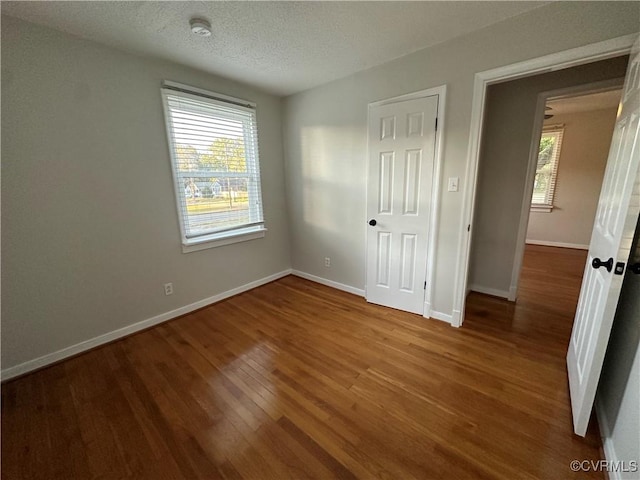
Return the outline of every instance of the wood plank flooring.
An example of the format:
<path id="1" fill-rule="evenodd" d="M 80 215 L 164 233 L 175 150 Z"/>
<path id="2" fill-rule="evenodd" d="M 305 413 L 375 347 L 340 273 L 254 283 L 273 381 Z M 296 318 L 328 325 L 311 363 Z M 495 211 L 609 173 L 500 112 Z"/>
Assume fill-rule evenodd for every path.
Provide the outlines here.
<path id="1" fill-rule="evenodd" d="M 588 477 L 570 472 L 570 460 L 598 460 L 600 442 L 594 428 L 584 440 L 572 434 L 564 359 L 584 257 L 583 252 L 536 247 L 527 251 L 521 298 L 517 305 L 473 293 L 468 300 L 468 315 L 463 327 L 457 330 L 442 322 L 368 304 L 361 298 L 291 276 L 2 385 L 2 479 L 136 478 L 163 479 L 196 478 L 263 479 L 346 478 L 420 479 L 441 478 L 505 479 L 559 479 Z M 554 268 L 571 277 L 558 282 L 550 272 Z"/>

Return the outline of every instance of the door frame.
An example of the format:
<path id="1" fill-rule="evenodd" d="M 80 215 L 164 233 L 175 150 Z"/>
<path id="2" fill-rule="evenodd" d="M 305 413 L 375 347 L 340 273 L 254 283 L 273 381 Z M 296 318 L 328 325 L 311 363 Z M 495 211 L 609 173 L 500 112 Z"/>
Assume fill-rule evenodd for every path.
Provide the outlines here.
<path id="1" fill-rule="evenodd" d="M 546 102 L 551 98 L 567 98 L 592 93 L 604 92 L 621 88 L 624 83 L 624 76 L 620 78 L 578 85 L 539 93 L 537 97 L 537 101 L 531 138 L 531 142 L 524 190 L 522 200 L 522 208 L 519 221 L 515 253 L 508 300 L 516 301 L 526 244 L 526 237 L 530 216 L 531 208 L 530 208 L 539 149 L 539 142 L 542 133 Z"/>
<path id="2" fill-rule="evenodd" d="M 454 290 L 452 326 L 457 327 L 462 325 L 464 318 L 466 297 L 468 293 L 468 283 L 469 263 L 478 177 L 478 168 L 480 153 L 480 141 L 482 137 L 487 90 L 490 85 L 501 82 L 564 69 L 575 66 L 607 59 L 630 53 L 633 44 L 637 37 L 635 33 L 592 44 L 563 51 L 497 68 L 476 73 L 474 81 L 469 140 L 463 197 L 463 211 L 459 228 L 458 260 L 454 280 Z"/>
<path id="3" fill-rule="evenodd" d="M 367 147 L 366 154 L 367 166 L 370 159 L 370 144 L 369 117 L 371 109 L 380 106 L 432 96 L 437 96 L 437 129 L 435 133 L 435 141 L 434 164 L 432 192 L 430 204 L 430 215 L 428 239 L 427 263 L 425 266 L 427 286 L 425 290 L 423 317 L 430 318 L 435 312 L 431 311 L 435 273 L 437 229 L 439 224 L 439 215 L 441 200 L 441 179 L 443 160 L 443 144 L 445 125 L 446 85 L 434 87 L 368 103 L 367 109 Z M 370 192 L 367 187 L 366 191 L 365 210 L 364 214 L 365 224 L 368 218 L 367 213 Z M 367 253 L 367 238 L 368 232 L 366 228 L 364 241 L 366 257 Z M 365 261 L 365 280 L 367 277 L 368 261 Z M 366 184 L 369 185 L 369 169 L 367 168 Z M 367 287 L 365 283 L 365 298 L 367 298 Z"/>

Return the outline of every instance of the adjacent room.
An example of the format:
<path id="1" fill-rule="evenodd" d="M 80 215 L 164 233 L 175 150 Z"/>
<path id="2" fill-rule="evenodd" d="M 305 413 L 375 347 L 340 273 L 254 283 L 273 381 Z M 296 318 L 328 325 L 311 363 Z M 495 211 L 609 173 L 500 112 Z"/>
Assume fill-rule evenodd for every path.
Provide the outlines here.
<path id="1" fill-rule="evenodd" d="M 1 32 L 1 392 L 2 478 L 217 478 L 252 479 L 345 478 L 640 479 L 640 399 L 640 159 L 640 2 L 300 2 L 125 2 L 3 1 Z"/>

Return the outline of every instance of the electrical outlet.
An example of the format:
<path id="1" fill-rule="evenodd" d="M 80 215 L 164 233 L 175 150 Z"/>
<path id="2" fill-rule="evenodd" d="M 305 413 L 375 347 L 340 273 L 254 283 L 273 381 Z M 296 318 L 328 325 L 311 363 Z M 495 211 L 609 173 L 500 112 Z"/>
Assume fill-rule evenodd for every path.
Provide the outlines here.
<path id="1" fill-rule="evenodd" d="M 173 293 L 173 284 L 171 283 L 165 283 L 164 286 L 165 295 L 172 295 Z"/>
<path id="2" fill-rule="evenodd" d="M 327 268 L 331 266 L 331 261 L 330 257 L 325 257 L 325 267 L 327 267 Z"/>

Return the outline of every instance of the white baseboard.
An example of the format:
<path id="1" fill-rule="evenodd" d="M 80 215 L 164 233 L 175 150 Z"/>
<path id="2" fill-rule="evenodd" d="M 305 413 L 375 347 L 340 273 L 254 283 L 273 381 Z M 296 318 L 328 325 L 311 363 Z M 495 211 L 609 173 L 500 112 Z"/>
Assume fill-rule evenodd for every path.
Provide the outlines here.
<path id="1" fill-rule="evenodd" d="M 429 315 L 429 319 L 430 318 L 438 320 L 443 321 L 452 325 L 453 325 L 453 315 L 449 314 L 446 314 L 442 312 L 434 311 L 432 310 Z"/>
<path id="2" fill-rule="evenodd" d="M 423 309 L 423 317 L 428 318 L 430 318 L 431 310 L 431 304 L 428 302 L 424 302 Z"/>
<path id="3" fill-rule="evenodd" d="M 451 325 L 454 327 L 460 327 L 462 324 L 461 312 L 458 310 L 453 310 L 452 313 L 451 318 L 452 316 Z"/>
<path id="4" fill-rule="evenodd" d="M 193 303 L 107 333 L 40 357 L 0 371 L 0 380 L 4 381 L 54 363 L 64 359 L 137 332 L 167 321 L 193 311 L 284 277 L 292 273 L 290 269 L 280 272 L 212 296 Z"/>
<path id="5" fill-rule="evenodd" d="M 469 289 L 476 292 L 506 299 L 510 299 L 510 292 L 505 290 L 494 289 L 473 284 L 469 285 Z"/>
<path id="6" fill-rule="evenodd" d="M 556 247 L 565 248 L 579 249 L 584 250 L 588 250 L 590 245 L 570 243 L 549 241 L 539 240 L 526 239 L 526 244 L 527 244 Z"/>
<path id="7" fill-rule="evenodd" d="M 432 309 L 430 303 L 425 302 L 424 307 L 425 308 L 424 313 L 425 317 L 441 321 L 448 323 L 453 327 L 457 327 L 461 326 L 460 317 L 460 311 L 454 309 L 451 314 L 440 312 Z"/>
<path id="8" fill-rule="evenodd" d="M 365 291 L 361 289 L 337 282 L 320 277 L 304 272 L 297 270 L 292 270 L 291 273 L 296 276 L 324 285 L 344 291 L 358 296 L 365 297 Z"/>
<path id="9" fill-rule="evenodd" d="M 296 270 L 292 270 L 292 274 L 308 280 L 351 293 L 360 296 L 365 297 L 365 291 L 354 287 L 330 280 L 310 274 Z M 443 321 L 458 327 L 452 323 L 452 319 L 460 317 L 460 312 L 453 311 L 453 315 L 451 315 L 435 311 L 431 311 L 430 304 L 425 303 L 425 317 Z"/>
<path id="10" fill-rule="evenodd" d="M 597 416 L 605 458 L 610 463 L 617 464 L 618 459 L 613 442 L 611 439 L 611 432 L 608 420 L 605 413 L 602 403 L 596 397 L 595 406 L 596 416 Z M 612 470 L 607 472 L 610 480 L 621 480 L 622 478 L 620 472 Z"/>

